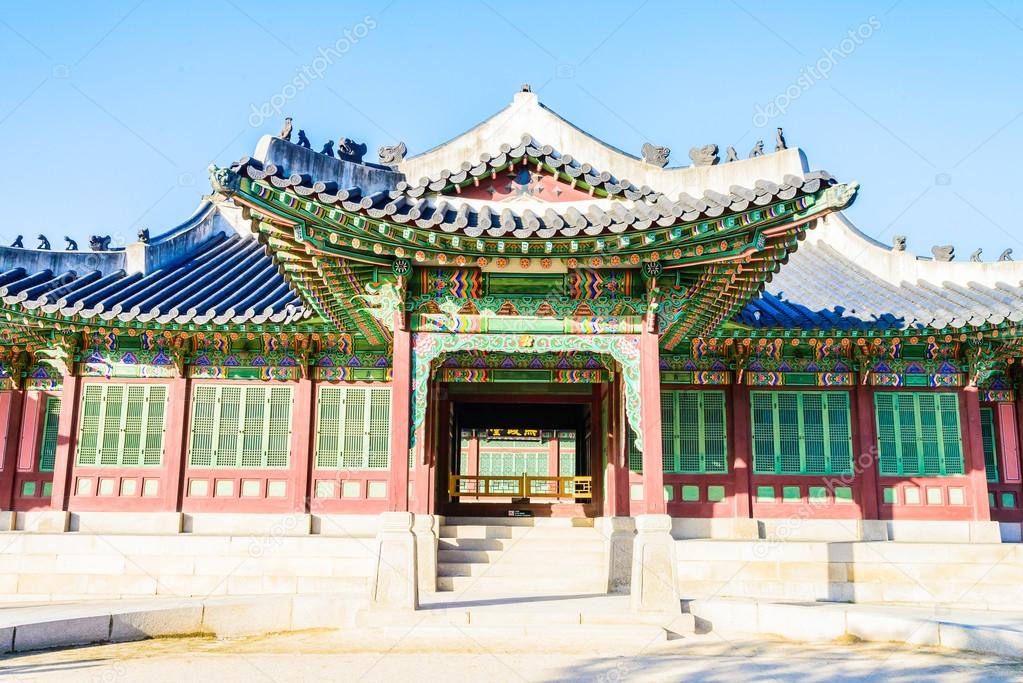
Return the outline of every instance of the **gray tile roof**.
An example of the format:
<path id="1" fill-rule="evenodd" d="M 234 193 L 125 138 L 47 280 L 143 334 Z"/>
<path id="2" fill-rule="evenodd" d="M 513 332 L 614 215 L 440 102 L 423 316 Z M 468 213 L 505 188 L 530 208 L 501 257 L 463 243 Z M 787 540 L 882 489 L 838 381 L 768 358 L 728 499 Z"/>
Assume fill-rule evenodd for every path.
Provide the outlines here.
<path id="1" fill-rule="evenodd" d="M 168 262 L 147 273 L 128 272 L 124 253 L 52 252 L 4 248 L 0 252 L 0 302 L 40 313 L 80 317 L 93 320 L 166 324 L 291 323 L 310 317 L 311 313 L 288 285 L 260 244 L 254 239 L 218 230 Z"/>
<path id="2" fill-rule="evenodd" d="M 246 157 L 230 167 L 241 175 L 314 200 L 379 219 L 476 237 L 480 236 L 548 239 L 557 236 L 613 234 L 712 218 L 810 194 L 835 183 L 826 171 L 809 172 L 802 176 L 787 174 L 779 181 L 759 180 L 750 188 L 732 185 L 727 194 L 706 190 L 698 197 L 682 192 L 673 199 L 646 186 L 639 187 L 558 152 L 526 135 L 515 146 L 501 145 L 499 155 L 482 154 L 476 162 L 463 162 L 459 167 L 416 182 L 400 181 L 392 189 L 369 191 L 361 186 L 342 187 L 337 181 L 319 179 L 308 173 L 293 173 L 275 163 Z M 478 200 L 466 202 L 454 195 L 439 194 L 472 178 L 490 177 L 494 170 L 526 158 L 539 159 L 557 171 L 605 190 L 614 199 L 610 206 L 596 202 L 586 206 L 577 202 L 549 203 L 542 212 L 507 203 Z"/>
<path id="3" fill-rule="evenodd" d="M 942 264 L 948 279 L 935 283 L 921 279 L 896 285 L 861 265 L 858 260 L 821 240 L 802 244 L 767 285 L 763 293 L 745 307 L 735 321 L 759 328 L 793 328 L 822 330 L 887 329 L 895 330 L 957 328 L 1023 321 L 1023 284 L 1020 270 L 1012 264 L 1006 264 L 1005 273 L 1009 281 L 986 285 L 974 281 L 956 282 L 956 269 L 967 264 Z"/>

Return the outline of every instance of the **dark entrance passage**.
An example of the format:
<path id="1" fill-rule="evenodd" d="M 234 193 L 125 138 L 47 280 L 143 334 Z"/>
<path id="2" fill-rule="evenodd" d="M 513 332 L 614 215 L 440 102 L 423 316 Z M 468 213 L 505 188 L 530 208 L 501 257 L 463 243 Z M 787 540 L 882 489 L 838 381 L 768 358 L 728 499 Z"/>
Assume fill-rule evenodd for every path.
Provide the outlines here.
<path id="1" fill-rule="evenodd" d="M 600 471 L 600 455 L 593 447 L 593 407 L 591 396 L 561 396 L 542 394 L 511 396 L 480 395 L 451 398 L 451 445 L 443 471 L 447 472 L 447 485 L 442 494 L 441 507 L 447 515 L 471 516 L 506 515 L 513 511 L 540 516 L 594 516 L 596 511 L 598 491 L 594 485 L 595 473 Z"/>

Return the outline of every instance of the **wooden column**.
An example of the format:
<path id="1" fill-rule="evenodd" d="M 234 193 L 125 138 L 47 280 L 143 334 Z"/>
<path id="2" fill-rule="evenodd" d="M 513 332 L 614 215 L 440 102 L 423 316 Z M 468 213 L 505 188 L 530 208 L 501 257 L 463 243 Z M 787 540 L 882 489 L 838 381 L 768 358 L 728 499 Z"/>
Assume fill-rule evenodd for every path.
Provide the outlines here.
<path id="1" fill-rule="evenodd" d="M 67 510 L 71 493 L 73 466 L 74 444 L 76 435 L 77 417 L 81 386 L 81 378 L 75 375 L 69 374 L 64 376 L 58 427 L 57 444 L 55 456 L 51 502 L 51 509 Z"/>
<path id="2" fill-rule="evenodd" d="M 731 412 L 733 460 L 732 464 L 734 495 L 734 515 L 738 518 L 752 518 L 751 495 L 751 474 L 752 470 L 751 455 L 750 407 L 749 388 L 744 384 L 733 384 L 731 388 Z"/>
<path id="3" fill-rule="evenodd" d="M 433 495 L 433 471 L 436 461 L 437 424 L 438 406 L 437 386 L 432 382 L 423 390 L 427 392 L 427 411 L 424 426 L 416 436 L 415 459 L 415 467 L 413 483 L 413 490 L 408 510 L 418 514 L 429 514 Z M 406 476 L 406 492 L 408 489 L 408 477 Z"/>
<path id="4" fill-rule="evenodd" d="M 555 477 L 560 476 L 559 458 L 560 454 L 559 443 L 556 429 L 553 437 L 548 443 L 548 477 Z"/>
<path id="5" fill-rule="evenodd" d="M 630 505 L 631 501 L 629 478 L 630 473 L 626 450 L 627 446 L 629 426 L 624 411 L 622 396 L 622 378 L 619 374 L 609 386 L 609 418 L 612 424 L 609 439 L 609 447 L 611 451 L 608 456 L 608 462 L 611 469 L 608 476 L 608 497 L 612 506 L 608 513 L 611 516 L 627 517 L 631 515 Z"/>
<path id="6" fill-rule="evenodd" d="M 188 441 L 187 432 L 189 421 L 189 404 L 190 380 L 182 376 L 170 380 L 165 428 L 164 470 L 165 474 L 161 487 L 160 496 L 162 500 L 161 509 L 168 511 L 180 511 L 183 492 L 181 484 L 186 463 Z"/>
<path id="7" fill-rule="evenodd" d="M 980 412 L 979 393 L 976 387 L 967 387 L 960 394 L 960 406 L 962 417 L 963 430 L 964 467 L 966 476 L 970 483 L 973 508 L 972 519 L 976 521 L 987 521 L 991 520 L 984 454 Z"/>
<path id="8" fill-rule="evenodd" d="M 293 473 L 292 484 L 295 489 L 292 493 L 293 511 L 298 512 L 309 512 L 313 494 L 310 489 L 311 473 L 312 442 L 314 427 L 313 413 L 314 401 L 314 384 L 311 378 L 307 376 L 299 379 L 294 391 L 291 443 L 291 469 Z"/>
<path id="9" fill-rule="evenodd" d="M 1018 408 L 1023 406 L 1019 400 L 1015 402 L 1000 402 L 996 404 L 997 408 L 999 435 L 999 452 L 1001 456 L 1001 468 L 1004 484 L 1020 484 L 1021 478 L 1020 443 L 1019 439 Z"/>
<path id="10" fill-rule="evenodd" d="M 411 334 L 403 311 L 395 312 L 395 319 L 393 339 L 390 441 L 390 471 L 388 483 L 388 511 L 409 511 L 409 466 L 411 400 L 412 380 L 411 353 Z M 419 448 L 422 448 L 422 434 L 417 434 L 420 441 Z"/>
<path id="11" fill-rule="evenodd" d="M 880 518 L 879 501 L 880 485 L 877 458 L 878 453 L 874 410 L 873 387 L 859 382 L 854 389 L 854 422 L 855 428 L 853 445 L 855 449 L 854 474 L 858 476 L 860 485 L 861 509 L 862 519 L 875 520 Z"/>
<path id="12" fill-rule="evenodd" d="M 22 419 L 22 407 L 24 391 L 20 390 L 0 391 L 0 510 L 11 510 L 13 505 L 15 477 Z"/>
<path id="13" fill-rule="evenodd" d="M 663 488 L 663 473 L 660 392 L 659 340 L 655 324 L 650 325 L 644 320 L 642 332 L 640 334 L 640 370 L 641 424 L 643 436 L 643 507 L 646 514 L 666 514 L 666 505 Z"/>

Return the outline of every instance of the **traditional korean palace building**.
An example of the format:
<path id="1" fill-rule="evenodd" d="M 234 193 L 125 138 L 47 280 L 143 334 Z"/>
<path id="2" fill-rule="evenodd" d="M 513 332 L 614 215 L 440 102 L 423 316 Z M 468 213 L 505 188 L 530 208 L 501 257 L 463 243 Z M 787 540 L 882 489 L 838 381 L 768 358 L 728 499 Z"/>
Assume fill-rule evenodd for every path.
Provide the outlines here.
<path id="1" fill-rule="evenodd" d="M 267 135 L 250 158 L 210 170 L 212 192 L 183 224 L 120 248 L 74 251 L 0 247 L 0 508 L 12 511 L 362 514 L 396 511 L 455 516 L 536 516 L 779 519 L 800 508 L 810 519 L 1001 522 L 1004 536 L 1018 538 L 1021 515 L 1019 360 L 1023 307 L 1023 266 L 1013 262 L 951 262 L 940 248 L 933 259 L 878 243 L 855 229 L 841 213 L 856 198 L 857 184 L 811 168 L 802 150 L 784 147 L 739 160 L 709 147 L 692 150 L 693 165 L 668 167 L 666 149 L 646 146 L 641 157 L 618 150 L 561 119 L 524 89 L 507 108 L 447 143 L 407 158 L 404 144 L 382 149 L 379 164 L 363 160 L 360 146 L 345 140 L 336 156 Z"/>

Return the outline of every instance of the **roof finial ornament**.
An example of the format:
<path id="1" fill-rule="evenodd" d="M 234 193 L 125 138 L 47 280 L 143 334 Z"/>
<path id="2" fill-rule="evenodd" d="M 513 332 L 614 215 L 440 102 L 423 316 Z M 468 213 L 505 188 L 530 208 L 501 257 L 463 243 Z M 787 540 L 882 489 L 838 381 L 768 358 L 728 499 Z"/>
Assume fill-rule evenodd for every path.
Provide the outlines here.
<path id="1" fill-rule="evenodd" d="M 365 143 L 357 143 L 349 138 L 341 136 L 339 139 L 337 151 L 337 158 L 358 163 L 362 163 L 367 147 Z"/>
<path id="2" fill-rule="evenodd" d="M 287 117 L 281 130 L 278 137 L 282 139 L 290 142 L 293 128 L 292 125 L 292 117 Z"/>
<path id="3" fill-rule="evenodd" d="M 328 140 L 323 146 L 320 153 L 329 157 L 334 157 L 334 140 Z"/>
<path id="4" fill-rule="evenodd" d="M 23 235 L 17 235 L 15 239 L 10 246 L 13 248 L 24 248 L 23 239 Z"/>
<path id="5" fill-rule="evenodd" d="M 695 166 L 709 166 L 718 164 L 720 160 L 718 152 L 718 146 L 715 144 L 709 144 L 702 147 L 694 147 L 689 150 L 689 156 Z"/>
<path id="6" fill-rule="evenodd" d="M 109 246 L 111 239 L 110 235 L 104 236 L 94 235 L 90 237 L 89 247 L 93 251 L 105 251 L 109 250 Z"/>
<path id="7" fill-rule="evenodd" d="M 787 149 L 787 145 L 784 136 L 782 127 L 777 127 L 776 132 L 776 142 L 775 151 L 781 151 Z"/>
<path id="8" fill-rule="evenodd" d="M 900 252 L 906 251 L 907 241 L 907 235 L 895 235 L 893 239 L 893 251 Z"/>
<path id="9" fill-rule="evenodd" d="M 726 163 L 736 161 L 738 160 L 736 149 L 732 146 L 728 146 L 726 150 Z"/>
<path id="10" fill-rule="evenodd" d="M 304 130 L 300 129 L 298 132 L 298 138 L 297 142 L 298 146 L 305 147 L 303 148 L 311 149 L 311 144 Z"/>
<path id="11" fill-rule="evenodd" d="M 953 260 L 955 256 L 955 250 L 953 245 L 935 245 L 930 249 L 935 260 L 941 262 L 949 262 Z"/>
<path id="12" fill-rule="evenodd" d="M 763 140 L 758 140 L 757 142 L 748 154 L 748 158 L 752 158 L 759 157 L 764 155 L 764 145 Z"/>
<path id="13" fill-rule="evenodd" d="M 51 246 L 49 241 L 43 234 L 39 234 L 37 238 L 39 242 L 37 249 L 42 250 L 50 250 Z"/>
<path id="14" fill-rule="evenodd" d="M 78 251 L 78 246 L 77 242 L 68 236 L 64 237 L 66 243 L 65 250 L 68 251 Z"/>
<path id="15" fill-rule="evenodd" d="M 969 258 L 970 262 L 981 262 L 981 256 L 983 249 L 979 248 L 972 252 Z"/>
<path id="16" fill-rule="evenodd" d="M 532 90 L 531 85 L 528 83 L 523 83 L 520 87 L 520 92 L 524 92 L 528 93 L 533 91 Z"/>
<path id="17" fill-rule="evenodd" d="M 662 146 L 656 146 L 648 142 L 642 145 L 641 151 L 644 162 L 662 168 L 667 165 L 670 152 L 670 148 Z"/>
<path id="18" fill-rule="evenodd" d="M 382 165 L 395 166 L 401 163 L 404 159 L 407 149 L 405 142 L 399 142 L 397 145 L 380 147 L 378 151 L 379 160 Z"/>
<path id="19" fill-rule="evenodd" d="M 147 245 L 150 241 L 150 232 L 148 228 L 143 228 L 138 231 L 137 236 L 139 242 Z"/>
<path id="20" fill-rule="evenodd" d="M 998 261 L 1003 262 L 1008 262 L 1013 261 L 1012 254 L 1014 249 L 1010 248 L 1006 248 L 999 256 Z"/>

